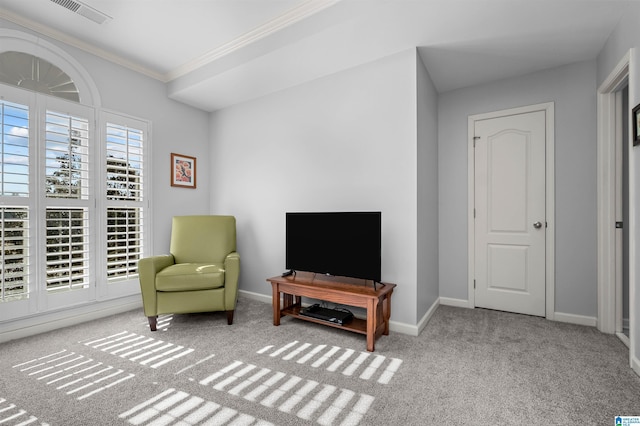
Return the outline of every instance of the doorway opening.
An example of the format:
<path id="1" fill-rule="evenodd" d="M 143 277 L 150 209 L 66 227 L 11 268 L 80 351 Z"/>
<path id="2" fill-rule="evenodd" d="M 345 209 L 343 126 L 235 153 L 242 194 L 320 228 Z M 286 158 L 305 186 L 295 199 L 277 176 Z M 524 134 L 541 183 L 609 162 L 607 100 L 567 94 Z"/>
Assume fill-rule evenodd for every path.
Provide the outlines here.
<path id="1" fill-rule="evenodd" d="M 629 219 L 630 203 L 629 145 L 631 141 L 629 133 L 629 71 L 632 51 L 628 51 L 598 90 L 598 276 L 598 329 L 603 332 L 615 334 L 629 347 L 632 324 L 629 320 L 631 313 L 629 298 L 631 262 L 629 254 L 629 245 L 632 225 Z"/>
<path id="2" fill-rule="evenodd" d="M 629 103 L 629 95 L 628 78 L 620 89 L 615 92 L 616 98 L 616 167 L 616 282 L 616 335 L 629 347 L 629 222 L 629 140 Z"/>

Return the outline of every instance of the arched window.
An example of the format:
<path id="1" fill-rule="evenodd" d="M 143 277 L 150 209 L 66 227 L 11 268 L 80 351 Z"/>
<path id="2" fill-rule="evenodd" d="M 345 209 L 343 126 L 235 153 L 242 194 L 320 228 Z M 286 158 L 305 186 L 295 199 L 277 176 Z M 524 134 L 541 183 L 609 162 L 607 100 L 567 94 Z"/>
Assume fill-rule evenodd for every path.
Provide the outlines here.
<path id="1" fill-rule="evenodd" d="M 149 245 L 148 187 L 144 181 L 148 154 L 150 122 L 101 108 L 99 91 L 87 69 L 62 48 L 27 33 L 0 28 L 0 236 L 0 322 L 131 295 L 138 294 L 137 263 Z"/>
<path id="2" fill-rule="evenodd" d="M 29 79 L 34 81 L 32 87 L 37 80 L 42 80 L 42 77 L 32 78 L 33 58 L 42 65 L 55 67 L 68 77 L 75 87 L 78 99 L 74 101 L 98 109 L 101 105 L 101 98 L 97 87 L 91 76 L 81 63 L 63 49 L 44 39 L 31 34 L 16 30 L 0 28 L 0 55 L 5 58 L 0 64 L 0 83 L 26 88 L 25 86 L 19 86 L 10 80 L 16 71 L 20 72 L 24 71 L 24 65 L 26 62 Z M 47 81 L 38 82 L 50 86 L 51 82 Z M 29 89 L 40 92 L 36 86 Z M 51 93 L 53 96 L 65 98 L 59 95 Z M 17 58 L 18 62 L 13 61 Z"/>
<path id="3" fill-rule="evenodd" d="M 77 102 L 80 100 L 78 89 L 71 77 L 59 68 L 51 63 L 43 59 L 27 53 L 12 51 L 0 52 L 0 81 L 18 87 Z"/>

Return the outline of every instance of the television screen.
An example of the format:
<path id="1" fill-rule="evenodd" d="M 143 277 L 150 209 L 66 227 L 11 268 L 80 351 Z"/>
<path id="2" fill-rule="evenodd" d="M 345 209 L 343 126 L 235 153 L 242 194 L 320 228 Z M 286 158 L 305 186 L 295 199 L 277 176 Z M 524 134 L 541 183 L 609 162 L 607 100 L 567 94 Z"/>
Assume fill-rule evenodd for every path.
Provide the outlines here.
<path id="1" fill-rule="evenodd" d="M 381 212 L 287 212 L 286 217 L 286 268 L 295 271 L 305 271 L 332 275 L 366 279 L 381 282 Z"/>

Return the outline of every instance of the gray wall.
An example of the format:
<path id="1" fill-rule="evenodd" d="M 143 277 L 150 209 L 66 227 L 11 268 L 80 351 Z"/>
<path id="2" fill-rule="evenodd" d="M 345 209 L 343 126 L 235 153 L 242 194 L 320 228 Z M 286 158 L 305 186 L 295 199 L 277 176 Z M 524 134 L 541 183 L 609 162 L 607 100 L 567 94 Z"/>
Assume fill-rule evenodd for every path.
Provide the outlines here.
<path id="1" fill-rule="evenodd" d="M 153 253 L 168 253 L 171 221 L 172 215 L 189 214 L 207 214 L 209 207 L 209 169 L 206 164 L 209 156 L 208 131 L 208 114 L 202 111 L 168 99 L 164 83 L 100 58 L 84 51 L 37 34 L 12 23 L 0 19 L 0 28 L 19 30 L 25 33 L 38 36 L 59 47 L 69 54 L 85 68 L 96 84 L 101 97 L 103 108 L 126 114 L 152 122 L 151 157 L 152 198 L 153 202 L 151 212 L 154 221 L 153 238 Z M 170 186 L 170 152 L 193 156 L 199 160 L 197 172 L 198 189 L 175 188 Z"/>
<path id="2" fill-rule="evenodd" d="M 639 64 L 638 57 L 640 46 L 640 26 L 638 26 L 638 16 L 640 16 L 640 4 L 630 4 L 629 11 L 622 19 L 618 26 L 611 35 L 597 59 L 597 82 L 598 86 L 604 81 L 623 57 L 630 49 L 634 49 L 629 71 L 629 110 L 640 102 L 640 81 L 638 77 Z M 640 147 L 636 146 L 630 150 L 630 157 L 633 164 L 630 179 L 633 183 L 630 196 L 631 206 L 631 213 L 630 222 L 633 222 L 635 232 L 631 237 L 630 246 L 632 272 L 631 276 L 630 305 L 632 309 L 631 319 L 632 323 L 631 350 L 632 362 L 636 372 L 640 375 L 640 289 L 637 282 L 640 277 L 640 263 L 637 259 L 640 252 Z M 635 319 L 632 315 L 635 310 Z"/>
<path id="3" fill-rule="evenodd" d="M 593 317 L 597 316 L 596 228 L 596 61 L 587 61 L 484 85 L 444 93 L 439 96 L 439 132 L 438 163 L 439 167 L 440 219 L 440 296 L 464 300 L 468 298 L 467 214 L 468 210 L 467 165 L 467 120 L 469 115 L 546 102 L 555 102 L 555 207 L 556 243 L 555 312 Z"/>
<path id="4" fill-rule="evenodd" d="M 361 210 L 382 211 L 383 233 L 382 279 L 398 284 L 392 300 L 392 321 L 416 325 L 417 241 L 416 81 L 416 56 L 414 48 L 392 56 L 245 103 L 218 111 L 211 114 L 211 212 L 236 215 L 238 230 L 238 249 L 242 258 L 240 285 L 242 290 L 269 295 L 271 290 L 265 279 L 282 272 L 285 268 L 284 239 L 285 211 L 348 211 Z"/>
<path id="5" fill-rule="evenodd" d="M 418 235 L 418 249 L 417 256 L 418 260 L 417 295 L 417 321 L 421 320 L 428 310 L 439 298 L 438 247 L 438 126 L 437 92 L 422 61 L 419 56 L 416 61 L 417 79 L 417 139 L 418 221 L 417 225 Z"/>

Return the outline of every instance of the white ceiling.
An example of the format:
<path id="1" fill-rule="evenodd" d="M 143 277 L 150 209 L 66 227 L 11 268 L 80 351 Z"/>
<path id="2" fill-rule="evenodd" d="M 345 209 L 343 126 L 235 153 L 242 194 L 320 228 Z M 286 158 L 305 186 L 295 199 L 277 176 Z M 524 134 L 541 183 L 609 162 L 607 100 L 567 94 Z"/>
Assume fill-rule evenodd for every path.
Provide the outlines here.
<path id="1" fill-rule="evenodd" d="M 390 55 L 416 46 L 438 91 L 442 92 L 579 61 L 594 59 L 632 0 L 226 0 L 82 0 L 78 1 L 110 17 L 101 25 L 48 0 L 0 0 L 0 17 L 86 50 L 165 82 L 170 97 L 208 111 L 216 110 Z"/>

